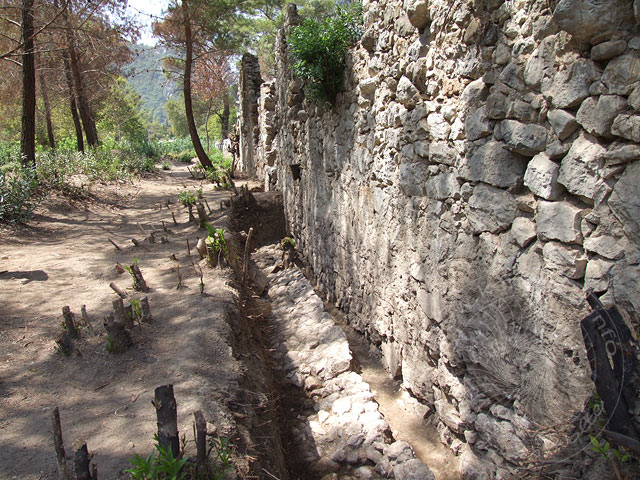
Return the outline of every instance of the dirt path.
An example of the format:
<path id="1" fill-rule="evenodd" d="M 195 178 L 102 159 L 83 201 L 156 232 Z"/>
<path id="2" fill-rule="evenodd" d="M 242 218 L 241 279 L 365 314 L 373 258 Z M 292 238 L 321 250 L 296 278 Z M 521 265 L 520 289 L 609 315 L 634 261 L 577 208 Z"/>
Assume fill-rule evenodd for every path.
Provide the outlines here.
<path id="1" fill-rule="evenodd" d="M 204 269 L 205 296 L 200 295 L 199 281 L 187 257 L 186 238 L 195 246 L 195 238 L 204 234 L 188 221 L 186 210 L 177 204 L 177 195 L 185 186 L 194 187 L 201 184 L 189 179 L 184 165 L 174 169 L 134 183 L 95 188 L 100 201 L 69 208 L 64 200 L 51 200 L 39 209 L 31 227 L 0 232 L 0 421 L 0 479 L 35 479 L 56 478 L 55 458 L 51 442 L 49 409 L 59 405 L 67 451 L 74 440 L 83 436 L 94 455 L 102 479 L 115 479 L 136 451 L 144 455 L 151 452 L 156 415 L 151 403 L 154 387 L 173 382 L 178 403 L 179 429 L 191 438 L 192 413 L 200 408 L 223 436 L 237 437 L 232 414 L 224 402 L 238 393 L 243 368 L 232 356 L 229 309 L 233 307 L 233 292 L 228 271 Z M 116 297 L 108 285 L 111 281 L 132 292 L 129 275 L 115 272 L 115 263 L 130 264 L 136 258 L 151 290 L 148 294 L 154 322 L 134 327 L 134 346 L 121 356 L 105 352 L 106 336 L 101 324 Z M 84 303 L 98 337 L 83 329 L 77 353 L 68 358 L 54 351 L 54 339 L 61 330 L 61 307 L 69 305 L 78 318 Z M 170 229 L 166 243 L 146 244 L 146 248 L 134 247 L 130 238 L 143 239 L 139 225 L 147 232 L 162 228 L 162 220 Z M 201 186 L 213 210 L 229 194 L 214 191 L 212 185 Z M 213 225 L 227 227 L 227 217 L 214 211 Z M 184 288 L 176 290 L 178 264 L 183 277 Z M 118 252 L 107 240 L 112 238 L 123 250 Z M 175 212 L 179 225 L 174 225 L 170 212 Z M 177 261 L 168 258 L 175 253 Z"/>

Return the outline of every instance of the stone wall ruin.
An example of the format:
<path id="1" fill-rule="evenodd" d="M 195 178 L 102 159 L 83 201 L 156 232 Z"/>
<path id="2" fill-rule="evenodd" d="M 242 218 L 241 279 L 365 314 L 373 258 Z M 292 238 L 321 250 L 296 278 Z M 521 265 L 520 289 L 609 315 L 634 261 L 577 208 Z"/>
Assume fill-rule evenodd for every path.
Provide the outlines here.
<path id="1" fill-rule="evenodd" d="M 257 136 L 252 173 L 283 192 L 288 228 L 312 267 L 319 288 L 348 315 L 349 322 L 381 350 L 388 371 L 429 408 L 442 440 L 457 454 L 463 478 L 512 478 L 515 472 L 551 471 L 586 479 L 593 459 L 579 434 L 571 443 L 557 426 L 569 427 L 593 391 L 579 323 L 588 312 L 585 293 L 595 291 L 605 304 L 616 304 L 637 328 L 640 309 L 640 69 L 640 0 L 459 0 L 363 0 L 365 33 L 348 58 L 346 86 L 332 110 L 306 102 L 303 84 L 290 74 L 285 33 L 298 19 L 293 6 L 276 44 L 277 73 L 275 82 L 262 85 Z"/>

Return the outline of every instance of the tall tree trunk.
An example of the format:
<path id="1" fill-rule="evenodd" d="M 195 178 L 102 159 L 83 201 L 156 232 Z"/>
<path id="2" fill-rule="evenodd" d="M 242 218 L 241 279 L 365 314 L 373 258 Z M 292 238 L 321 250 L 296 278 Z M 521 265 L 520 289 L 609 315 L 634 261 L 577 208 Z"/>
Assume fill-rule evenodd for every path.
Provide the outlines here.
<path id="1" fill-rule="evenodd" d="M 75 129 L 77 142 L 77 151 L 84 153 L 84 145 L 83 132 L 77 106 L 75 90 L 73 84 L 72 76 L 67 52 L 63 52 L 63 60 L 66 79 L 70 97 L 70 108 Z"/>
<path id="2" fill-rule="evenodd" d="M 210 152 L 210 141 L 208 125 L 211 109 L 212 108 L 210 102 L 207 106 L 207 109 L 205 123 L 205 128 L 206 142 L 207 152 Z"/>
<path id="3" fill-rule="evenodd" d="M 22 7 L 22 35 L 24 44 L 22 57 L 23 69 L 23 93 L 22 116 L 21 149 L 22 161 L 24 166 L 31 166 L 35 167 L 35 137 L 36 115 L 36 79 L 34 45 L 34 0 L 23 0 Z"/>
<path id="4" fill-rule="evenodd" d="M 98 145 L 98 140 L 96 127 L 86 96 L 83 84 L 75 42 L 75 34 L 69 16 L 69 12 L 71 9 L 71 2 L 69 1 L 67 9 L 63 10 L 62 14 L 65 24 L 69 61 L 72 79 L 76 94 L 79 113 L 84 127 L 87 143 L 90 147 Z"/>
<path id="5" fill-rule="evenodd" d="M 40 77 L 40 87 L 44 105 L 45 113 L 45 117 L 49 147 L 54 151 L 56 147 L 51 116 L 51 112 L 47 88 L 44 75 L 41 72 Z"/>
<path id="6" fill-rule="evenodd" d="M 199 137 L 194 117 L 191 92 L 191 77 L 193 58 L 193 40 L 188 1 L 184 0 L 182 2 L 183 20 L 185 35 L 186 53 L 184 75 L 184 90 L 185 110 L 188 127 L 193 146 L 200 162 L 203 168 L 207 169 L 214 168 L 211 161 L 204 150 Z"/>
<path id="7" fill-rule="evenodd" d="M 230 107 L 229 97 L 229 93 L 225 92 L 223 96 L 223 112 L 221 122 L 221 133 L 223 140 L 229 137 L 229 132 Z"/>

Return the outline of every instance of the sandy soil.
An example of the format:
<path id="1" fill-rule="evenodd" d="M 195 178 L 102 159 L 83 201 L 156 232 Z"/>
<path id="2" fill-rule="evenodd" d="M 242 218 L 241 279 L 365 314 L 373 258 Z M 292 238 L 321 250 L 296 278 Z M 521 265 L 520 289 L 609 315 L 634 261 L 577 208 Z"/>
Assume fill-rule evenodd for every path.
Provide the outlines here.
<path id="1" fill-rule="evenodd" d="M 67 454 L 76 438 L 85 438 L 103 479 L 117 478 L 135 452 L 146 454 L 151 451 L 155 427 L 155 410 L 151 404 L 155 387 L 172 382 L 178 400 L 179 430 L 192 440 L 192 413 L 201 408 L 209 422 L 216 425 L 219 433 L 237 439 L 233 413 L 224 405 L 229 398 L 235 398 L 241 388 L 242 365 L 234 359 L 229 341 L 234 294 L 230 271 L 204 269 L 205 296 L 200 294 L 199 281 L 187 257 L 187 237 L 194 249 L 196 237 L 206 236 L 188 221 L 186 209 L 177 203 L 177 195 L 185 186 L 194 187 L 201 184 L 189 178 L 185 165 L 132 183 L 93 187 L 91 201 L 69 206 L 67 199 L 51 198 L 41 207 L 28 227 L 0 229 L 0 425 L 0 479 L 56 479 L 56 463 L 51 438 L 50 409 L 59 405 Z M 131 264 L 136 257 L 151 290 L 148 294 L 154 321 L 134 327 L 134 346 L 121 356 L 105 352 L 106 338 L 102 323 L 116 297 L 109 285 L 110 281 L 129 291 L 130 298 L 142 296 L 132 290 L 130 275 L 116 273 L 115 263 Z M 53 342 L 61 330 L 61 308 L 68 304 L 78 319 L 84 303 L 97 337 L 83 327 L 76 353 L 69 357 L 56 353 Z M 214 211 L 212 225 L 226 227 L 229 218 L 216 208 L 229 194 L 214 191 L 212 185 L 203 184 L 204 195 Z M 147 232 L 162 229 L 162 220 L 168 226 L 167 243 L 144 243 L 145 248 L 135 247 L 129 239 L 144 240 L 139 225 Z M 176 290 L 178 264 L 185 287 Z M 114 240 L 123 250 L 118 252 L 107 240 Z M 174 212 L 179 223 L 174 226 L 170 211 Z M 169 258 L 174 253 L 178 261 Z"/>

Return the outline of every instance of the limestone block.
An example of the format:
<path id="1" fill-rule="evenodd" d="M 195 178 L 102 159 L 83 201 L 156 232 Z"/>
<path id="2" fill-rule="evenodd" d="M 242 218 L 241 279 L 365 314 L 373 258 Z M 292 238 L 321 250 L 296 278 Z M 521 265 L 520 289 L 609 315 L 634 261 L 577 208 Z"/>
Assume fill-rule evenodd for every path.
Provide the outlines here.
<path id="1" fill-rule="evenodd" d="M 465 121 L 465 130 L 467 138 L 472 141 L 489 135 L 492 133 L 492 129 L 486 114 L 486 108 L 483 106 L 467 117 Z"/>
<path id="2" fill-rule="evenodd" d="M 544 151 L 546 147 L 547 137 L 547 129 L 541 126 L 532 124 L 526 124 L 513 120 L 503 120 L 501 124 L 502 135 L 507 146 L 511 151 L 524 155 L 534 155 L 539 152 Z"/>
<path id="3" fill-rule="evenodd" d="M 533 122 L 536 116 L 536 111 L 530 103 L 517 99 L 510 103 L 508 109 L 507 118 L 514 119 L 524 122 Z"/>
<path id="4" fill-rule="evenodd" d="M 514 89 L 519 90 L 524 90 L 525 84 L 523 78 L 523 74 L 522 70 L 520 66 L 514 62 L 511 62 L 503 69 L 499 77 L 500 81 Z"/>
<path id="5" fill-rule="evenodd" d="M 590 60 L 579 58 L 568 67 L 555 73 L 554 77 L 543 78 L 541 91 L 545 95 L 551 97 L 552 103 L 555 108 L 569 108 L 579 105 L 583 100 L 589 96 L 589 88 L 592 82 L 596 80 L 599 76 L 594 63 Z"/>
<path id="6" fill-rule="evenodd" d="M 466 180 L 475 181 L 481 181 L 497 187 L 502 187 L 506 188 L 521 184 L 524 172 L 525 162 L 524 158 L 508 150 L 503 143 L 491 140 L 475 150 L 470 158 L 465 158 L 460 168 L 459 175 Z"/>
<path id="7" fill-rule="evenodd" d="M 563 140 L 571 135 L 579 127 L 575 117 L 567 111 L 559 109 L 555 110 L 550 110 L 547 114 L 547 118 L 553 129 L 560 140 Z"/>
<path id="8" fill-rule="evenodd" d="M 610 94 L 625 95 L 629 95 L 636 86 L 640 85 L 640 59 L 637 53 L 634 52 L 617 57 L 609 62 L 604 71 L 601 80 L 607 88 Z"/>
<path id="9" fill-rule="evenodd" d="M 558 178 L 558 182 L 564 186 L 569 192 L 593 200 L 596 192 L 603 182 L 598 175 L 599 164 L 606 151 L 593 137 L 582 132 L 573 143 L 568 153 L 562 161 Z"/>
<path id="10" fill-rule="evenodd" d="M 488 96 L 489 90 L 483 80 L 480 78 L 469 83 L 464 89 L 460 98 L 463 105 L 472 105 L 480 102 L 484 102 Z"/>
<path id="11" fill-rule="evenodd" d="M 629 96 L 628 99 L 628 103 L 634 110 L 639 111 L 640 111 L 640 86 L 637 86 Z"/>
<path id="12" fill-rule="evenodd" d="M 630 24 L 633 18 L 631 3 L 627 0 L 560 0 L 553 13 L 553 18 L 560 28 L 568 32 L 578 40 L 589 40 L 596 35 L 605 32 L 618 30 L 621 26 Z"/>
<path id="13" fill-rule="evenodd" d="M 616 303 L 622 306 L 631 312 L 640 312 L 640 266 L 628 266 L 612 278 L 612 284 Z"/>
<path id="14" fill-rule="evenodd" d="M 572 279 L 580 279 L 584 277 L 587 263 L 587 259 L 583 250 L 577 247 L 565 245 L 558 242 L 547 242 L 543 248 L 543 255 L 545 268 L 559 273 Z"/>
<path id="15" fill-rule="evenodd" d="M 525 217 L 517 217 L 512 224 L 511 232 L 517 244 L 522 248 L 526 247 L 537 237 L 535 223 Z"/>
<path id="16" fill-rule="evenodd" d="M 428 0 L 404 0 L 404 8 L 407 13 L 409 20 L 413 26 L 419 29 L 422 29 L 427 26 L 430 21 L 429 8 L 429 4 Z"/>
<path id="17" fill-rule="evenodd" d="M 496 420 L 496 419 L 481 412 L 475 420 L 475 428 L 485 440 L 489 444 L 495 447 L 500 447 L 500 453 L 507 459 L 513 461 L 524 460 L 528 455 L 528 450 L 522 441 L 514 432 L 513 426 L 509 422 Z"/>
<path id="18" fill-rule="evenodd" d="M 405 107 L 410 108 L 414 107 L 420 98 L 419 91 L 407 77 L 403 76 L 398 83 L 396 90 L 396 97 L 398 101 L 402 103 Z"/>
<path id="19" fill-rule="evenodd" d="M 448 138 L 451 128 L 449 124 L 445 119 L 440 113 L 432 113 L 427 116 L 427 123 L 429 127 L 429 132 L 432 139 L 444 140 Z"/>
<path id="20" fill-rule="evenodd" d="M 429 146 L 428 157 L 431 162 L 448 165 L 455 165 L 458 157 L 458 154 L 454 147 L 445 141 L 434 141 Z"/>
<path id="21" fill-rule="evenodd" d="M 361 95 L 367 98 L 371 99 L 375 94 L 378 82 L 377 76 L 376 77 L 368 78 L 361 81 L 359 85 Z"/>
<path id="22" fill-rule="evenodd" d="M 499 93 L 495 93 L 488 96 L 486 102 L 485 111 L 487 118 L 494 119 L 503 119 L 506 117 L 507 109 L 507 98 L 503 94 Z"/>
<path id="23" fill-rule="evenodd" d="M 616 165 L 626 163 L 635 160 L 640 159 L 640 145 L 635 144 L 619 145 L 611 144 L 613 145 L 609 145 L 608 149 L 605 155 L 605 158 L 607 165 Z"/>
<path id="24" fill-rule="evenodd" d="M 435 476 L 428 467 L 419 460 L 414 458 L 396 465 L 393 468 L 393 478 L 400 480 L 435 480 Z M 374 477 L 366 477 L 370 479 Z"/>
<path id="25" fill-rule="evenodd" d="M 539 153 L 529 162 L 524 178 L 524 184 L 536 195 L 546 200 L 554 200 L 558 199 L 562 192 L 562 188 L 557 181 L 560 167 L 554 162 L 544 153 Z"/>
<path id="26" fill-rule="evenodd" d="M 399 166 L 399 186 L 402 193 L 408 196 L 425 196 L 424 186 L 429 176 L 429 167 L 426 163 L 420 162 L 407 162 L 409 163 L 404 163 Z"/>
<path id="27" fill-rule="evenodd" d="M 614 135 L 622 137 L 635 142 L 640 142 L 640 115 L 621 114 L 615 118 L 611 128 L 611 131 Z"/>
<path id="28" fill-rule="evenodd" d="M 604 232 L 603 231 L 602 226 L 598 226 L 592 234 L 584 240 L 584 249 L 591 253 L 595 253 L 605 258 L 613 260 L 623 258 L 627 244 L 627 240 Z"/>
<path id="29" fill-rule="evenodd" d="M 580 244 L 582 242 L 581 223 L 581 209 L 565 201 L 555 202 L 549 202 L 540 200 L 538 204 L 537 216 L 536 220 L 538 236 L 542 241 L 557 240 L 566 243 Z"/>
<path id="30" fill-rule="evenodd" d="M 526 85 L 535 88 L 539 88 L 544 77 L 546 70 L 552 68 L 555 55 L 554 54 L 554 41 L 552 36 L 544 39 L 534 51 L 527 62 L 523 73 L 523 77 Z"/>
<path id="31" fill-rule="evenodd" d="M 609 206 L 614 214 L 623 225 L 623 231 L 627 236 L 636 246 L 640 245 L 640 195 L 638 195 L 638 185 L 640 185 L 640 161 L 635 161 L 627 166 L 624 173 L 615 185 L 612 193 L 608 202 Z"/>
<path id="32" fill-rule="evenodd" d="M 627 101 L 622 97 L 615 95 L 601 95 L 597 100 L 593 97 L 589 97 L 583 101 L 577 113 L 576 120 L 586 131 L 594 135 L 601 136 L 607 138 L 611 137 L 611 127 L 616 116 L 627 108 Z"/>
<path id="33" fill-rule="evenodd" d="M 625 51 L 627 46 L 627 42 L 623 40 L 611 40 L 599 44 L 594 46 L 591 50 L 591 59 L 597 61 L 601 61 L 608 60 L 621 54 Z"/>
<path id="34" fill-rule="evenodd" d="M 603 292 L 608 290 L 612 275 L 612 270 L 615 264 L 615 263 L 604 259 L 594 258 L 589 261 L 586 267 L 585 278 L 585 284 L 584 286 L 585 290 L 590 290 L 594 292 Z"/>
<path id="35" fill-rule="evenodd" d="M 473 194 L 470 199 L 466 212 L 467 217 L 475 233 L 488 232 L 494 233 L 508 229 L 516 217 L 517 213 L 517 208 L 515 200 L 511 194 L 503 190 L 481 183 L 476 186 Z"/>
<path id="36" fill-rule="evenodd" d="M 456 175 L 450 172 L 443 172 L 429 178 L 425 185 L 425 192 L 427 197 L 439 200 L 444 200 L 448 198 L 454 198 L 459 196 L 460 188 Z"/>
<path id="37" fill-rule="evenodd" d="M 381 349 L 383 356 L 383 360 L 385 368 L 394 379 L 401 374 L 402 356 L 402 350 L 401 345 L 399 345 L 394 342 L 382 342 Z"/>

